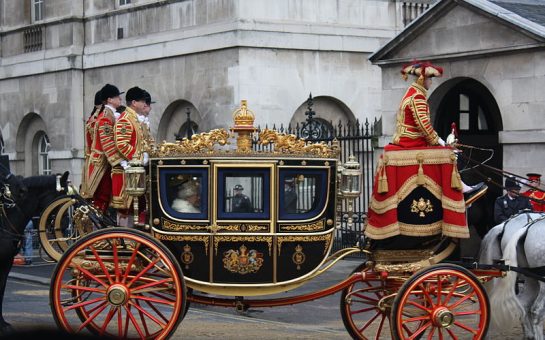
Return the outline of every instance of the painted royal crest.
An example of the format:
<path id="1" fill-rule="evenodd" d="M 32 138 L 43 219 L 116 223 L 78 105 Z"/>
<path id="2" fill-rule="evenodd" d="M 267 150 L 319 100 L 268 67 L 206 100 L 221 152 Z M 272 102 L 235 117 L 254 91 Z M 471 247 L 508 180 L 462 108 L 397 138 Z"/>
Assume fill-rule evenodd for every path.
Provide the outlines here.
<path id="1" fill-rule="evenodd" d="M 263 264 L 263 254 L 253 249 L 249 250 L 244 244 L 237 250 L 230 249 L 224 253 L 223 261 L 224 265 L 224 268 L 228 270 L 233 273 L 243 274 L 253 273 L 257 272 Z"/>
<path id="2" fill-rule="evenodd" d="M 299 244 L 298 244 L 295 249 L 295 251 L 292 256 L 292 260 L 295 265 L 296 263 L 297 269 L 298 270 L 302 269 L 301 268 L 301 265 L 305 262 L 306 258 L 306 256 L 303 252 L 303 247 Z"/>
<path id="3" fill-rule="evenodd" d="M 191 248 L 187 243 L 183 248 L 183 252 L 181 255 L 181 262 L 185 264 L 185 269 L 189 269 L 189 265 L 193 262 L 194 258 L 194 256 L 192 252 L 191 253 Z"/>

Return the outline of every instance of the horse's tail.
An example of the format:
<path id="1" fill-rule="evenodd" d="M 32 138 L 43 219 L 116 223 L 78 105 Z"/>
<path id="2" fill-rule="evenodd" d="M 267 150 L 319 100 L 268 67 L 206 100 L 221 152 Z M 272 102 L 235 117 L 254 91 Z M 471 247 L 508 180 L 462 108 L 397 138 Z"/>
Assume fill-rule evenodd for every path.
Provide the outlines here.
<path id="1" fill-rule="evenodd" d="M 515 294 L 515 288 L 517 277 L 517 273 L 513 271 L 508 271 L 505 277 L 499 280 L 494 286 L 489 295 L 492 313 L 492 321 L 497 328 L 504 330 L 509 330 L 516 326 L 516 322 L 520 321 L 525 315 L 525 310 Z M 513 234 L 504 251 L 503 257 L 507 264 L 514 267 L 517 267 L 517 247 L 521 238 L 525 237 L 527 230 L 527 226 L 518 230 Z"/>

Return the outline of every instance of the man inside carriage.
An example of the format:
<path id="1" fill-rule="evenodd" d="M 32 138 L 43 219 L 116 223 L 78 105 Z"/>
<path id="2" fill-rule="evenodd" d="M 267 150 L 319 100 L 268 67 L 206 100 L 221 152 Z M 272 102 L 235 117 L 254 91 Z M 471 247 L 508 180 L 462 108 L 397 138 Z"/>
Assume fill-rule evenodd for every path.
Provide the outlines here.
<path id="1" fill-rule="evenodd" d="M 405 80 L 410 75 L 417 77 L 415 81 L 411 84 L 402 99 L 397 116 L 396 129 L 392 143 L 386 146 L 380 159 L 375 176 L 365 231 L 365 235 L 371 239 L 374 247 L 394 249 L 403 249 L 420 248 L 428 241 L 434 241 L 441 236 L 460 238 L 469 238 L 469 232 L 466 217 L 466 207 L 486 193 L 487 187 L 483 182 L 469 187 L 462 181 L 458 172 L 456 150 L 451 146 L 447 146 L 431 125 L 427 94 L 432 82 L 432 78 L 442 76 L 443 69 L 428 62 L 415 62 L 402 68 L 401 74 Z"/>

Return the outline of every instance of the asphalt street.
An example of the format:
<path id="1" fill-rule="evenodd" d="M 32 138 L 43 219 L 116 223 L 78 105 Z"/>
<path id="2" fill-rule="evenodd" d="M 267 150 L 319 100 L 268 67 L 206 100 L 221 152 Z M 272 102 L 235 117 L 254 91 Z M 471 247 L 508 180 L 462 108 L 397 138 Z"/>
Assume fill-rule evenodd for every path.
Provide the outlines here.
<path id="1" fill-rule="evenodd" d="M 320 299 L 291 306 L 269 308 L 251 309 L 243 314 L 229 308 L 192 305 L 172 338 L 208 339 L 212 338 L 233 339 L 247 338 L 264 340 L 281 338 L 290 339 L 350 339 L 344 327 L 340 313 L 340 292 Z M 44 262 L 37 254 L 31 266 L 14 266 L 9 278 L 3 306 L 5 319 L 13 325 L 16 330 L 23 330 L 37 327 L 56 328 L 49 306 L 49 285 L 55 264 Z M 347 276 L 357 267 L 361 260 L 351 259 L 341 261 L 323 274 L 297 289 L 286 294 L 290 296 L 316 291 L 338 283 Z M 489 332 L 488 339 L 504 339 L 513 340 L 521 338 L 521 331 L 519 327 L 507 333 L 499 333 L 493 330 Z"/>

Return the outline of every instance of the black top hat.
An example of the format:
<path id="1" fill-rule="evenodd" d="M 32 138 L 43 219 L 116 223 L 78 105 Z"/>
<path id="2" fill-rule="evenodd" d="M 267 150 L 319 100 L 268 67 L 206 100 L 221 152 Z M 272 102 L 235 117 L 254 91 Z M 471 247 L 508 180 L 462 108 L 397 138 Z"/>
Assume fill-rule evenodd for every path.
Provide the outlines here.
<path id="1" fill-rule="evenodd" d="M 127 103 L 129 103 L 134 100 L 135 101 L 145 101 L 147 97 L 146 95 L 146 91 L 136 86 L 129 89 L 126 94 L 125 98 L 126 98 Z"/>
<path id="2" fill-rule="evenodd" d="M 146 102 L 147 106 L 148 105 L 156 103 L 155 101 L 152 101 L 151 96 L 149 92 L 145 90 L 143 90 L 145 94 Z"/>
<path id="3" fill-rule="evenodd" d="M 110 98 L 116 97 L 125 92 L 120 92 L 118 88 L 115 86 L 110 84 L 106 84 L 100 91 L 102 95 L 102 101 L 106 101 L 109 97 Z"/>
<path id="4" fill-rule="evenodd" d="M 517 183 L 513 177 L 507 177 L 505 181 L 505 189 L 508 190 L 520 190 L 521 188 L 521 186 Z"/>
<path id="5" fill-rule="evenodd" d="M 241 190 L 241 191 L 245 189 L 241 186 L 243 185 L 238 184 L 234 186 L 234 190 Z"/>
<path id="6" fill-rule="evenodd" d="M 95 95 L 94 104 L 95 106 L 100 105 L 101 105 L 103 100 L 102 97 L 102 93 L 100 89 L 99 91 L 97 91 Z"/>

